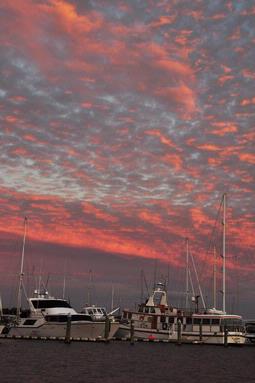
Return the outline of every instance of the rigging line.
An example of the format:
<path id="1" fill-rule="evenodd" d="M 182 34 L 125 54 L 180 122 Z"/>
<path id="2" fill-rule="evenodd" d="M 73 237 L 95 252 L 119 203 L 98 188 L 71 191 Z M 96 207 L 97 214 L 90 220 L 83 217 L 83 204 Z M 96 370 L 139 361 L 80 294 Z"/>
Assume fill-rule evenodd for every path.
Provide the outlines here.
<path id="1" fill-rule="evenodd" d="M 193 282 L 190 270 L 189 268 L 188 274 L 189 272 L 189 276 L 191 288 L 193 296 L 195 296 L 195 294 Z"/>
<path id="2" fill-rule="evenodd" d="M 214 223 L 214 225 L 211 232 L 209 239 L 209 245 L 207 248 L 206 255 L 205 253 L 206 259 L 209 255 L 209 253 L 213 244 L 213 242 L 215 238 L 215 234 L 217 226 L 217 223 L 219 226 L 220 220 L 220 215 L 223 205 L 223 196 L 222 198 L 218 208 L 216 217 Z M 204 261 L 200 270 L 202 275 L 203 275 L 205 268 L 206 265 Z M 218 251 L 218 248 L 217 249 Z M 220 254 L 220 251 L 219 252 Z"/>
<path id="3" fill-rule="evenodd" d="M 220 214 L 223 204 L 223 197 L 220 204 L 220 206 L 218 208 L 217 214 L 215 219 L 214 226 L 211 233 L 210 240 L 208 248 L 207 253 L 208 254 L 213 243 L 213 241 L 216 229 L 216 225 L 219 220 Z"/>
<path id="4" fill-rule="evenodd" d="M 192 263 L 196 277 L 198 285 L 199 291 L 201 298 L 204 309 L 206 309 L 206 307 L 202 291 L 198 276 L 197 271 L 192 253 L 190 253 L 191 258 L 192 262 Z"/>

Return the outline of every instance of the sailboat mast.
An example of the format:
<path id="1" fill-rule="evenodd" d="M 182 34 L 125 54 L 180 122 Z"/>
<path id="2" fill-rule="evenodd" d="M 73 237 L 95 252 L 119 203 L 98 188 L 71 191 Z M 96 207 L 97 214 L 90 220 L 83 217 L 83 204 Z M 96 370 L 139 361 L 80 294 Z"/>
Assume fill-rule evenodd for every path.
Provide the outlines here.
<path id="1" fill-rule="evenodd" d="M 2 301 L 1 294 L 0 296 L 0 320 L 3 316 L 3 312 Z"/>
<path id="2" fill-rule="evenodd" d="M 188 303 L 189 287 L 189 240 L 190 239 L 186 238 L 186 301 L 185 308 L 188 309 Z"/>
<path id="3" fill-rule="evenodd" d="M 213 307 L 216 308 L 217 301 L 216 300 L 216 249 L 214 245 L 214 256 L 213 273 Z"/>
<path id="4" fill-rule="evenodd" d="M 223 196 L 223 219 L 222 223 L 223 227 L 223 241 L 222 243 L 223 247 L 222 251 L 223 265 L 223 284 L 222 288 L 223 296 L 223 305 L 222 303 L 223 308 L 223 312 L 226 312 L 226 238 L 225 240 L 226 234 L 226 193 L 224 193 Z"/>
<path id="5" fill-rule="evenodd" d="M 24 232 L 22 250 L 21 265 L 20 269 L 19 280 L 18 294 L 17 305 L 17 319 L 21 318 L 20 317 L 21 301 L 21 295 L 22 291 L 21 290 L 23 285 L 24 267 L 24 256 L 25 246 L 27 227 L 27 222 L 28 220 L 26 216 L 24 219 Z"/>
<path id="6" fill-rule="evenodd" d="M 113 311 L 114 307 L 114 285 L 112 285 L 111 292 L 111 311 Z"/>

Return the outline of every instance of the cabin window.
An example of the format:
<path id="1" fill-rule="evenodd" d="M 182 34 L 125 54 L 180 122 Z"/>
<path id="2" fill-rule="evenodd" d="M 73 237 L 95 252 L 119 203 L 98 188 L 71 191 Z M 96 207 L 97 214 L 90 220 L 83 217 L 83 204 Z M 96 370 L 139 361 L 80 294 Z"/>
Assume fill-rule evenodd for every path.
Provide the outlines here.
<path id="1" fill-rule="evenodd" d="M 203 325 L 210 325 L 210 318 L 203 318 L 202 321 Z"/>
<path id="2" fill-rule="evenodd" d="M 24 325 L 31 326 L 35 324 L 36 320 L 28 319 L 22 324 Z"/>
<path id="3" fill-rule="evenodd" d="M 255 324 L 246 324 L 246 329 L 247 333 L 254 334 L 255 332 Z"/>
<path id="4" fill-rule="evenodd" d="M 147 313 L 149 313 L 149 307 L 145 307 L 145 308 L 144 312 Z"/>
<path id="5" fill-rule="evenodd" d="M 174 317 L 169 317 L 168 319 L 168 323 L 174 323 Z"/>
<path id="6" fill-rule="evenodd" d="M 155 313 L 155 308 L 153 307 L 151 307 L 150 310 L 151 313 Z"/>
<path id="7" fill-rule="evenodd" d="M 222 327 L 222 332 L 224 328 L 228 330 L 229 331 L 244 331 L 244 329 L 243 325 L 242 320 L 239 319 L 225 318 L 221 321 Z"/>
<path id="8" fill-rule="evenodd" d="M 214 325 L 219 325 L 219 319 L 211 319 L 211 324 Z"/>
<path id="9" fill-rule="evenodd" d="M 191 317 L 187 317 L 186 320 L 186 324 L 192 324 L 192 318 Z"/>
<path id="10" fill-rule="evenodd" d="M 71 316 L 71 320 L 74 321 L 92 321 L 91 317 L 86 315 L 75 314 Z"/>
<path id="11" fill-rule="evenodd" d="M 46 321 L 51 322 L 67 322 L 67 315 L 49 315 L 45 316 Z"/>
<path id="12" fill-rule="evenodd" d="M 161 316 L 160 318 L 160 322 L 165 323 L 166 321 L 166 317 L 165 316 Z"/>
<path id="13" fill-rule="evenodd" d="M 63 300 L 48 299 L 42 300 L 32 299 L 31 302 L 33 305 L 35 309 L 51 308 L 60 307 L 66 307 L 71 308 L 71 307 L 67 301 Z"/>
<path id="14" fill-rule="evenodd" d="M 194 318 L 193 321 L 194 326 L 195 325 L 199 325 L 201 323 L 201 319 L 199 318 Z"/>

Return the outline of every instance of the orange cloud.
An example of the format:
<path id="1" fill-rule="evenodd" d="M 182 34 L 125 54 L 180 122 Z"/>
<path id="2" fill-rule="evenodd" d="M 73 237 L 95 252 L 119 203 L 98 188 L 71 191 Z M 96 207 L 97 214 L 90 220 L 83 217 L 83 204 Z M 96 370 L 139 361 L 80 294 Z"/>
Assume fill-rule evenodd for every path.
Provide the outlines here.
<path id="1" fill-rule="evenodd" d="M 205 144 L 201 145 L 198 145 L 197 147 L 202 150 L 216 152 L 216 151 L 220 151 L 221 149 L 221 148 L 213 144 Z"/>
<path id="2" fill-rule="evenodd" d="M 181 170 L 183 162 L 181 156 L 176 154 L 166 154 L 166 155 L 162 157 L 162 160 L 167 163 L 171 164 L 175 169 L 177 171 Z"/>
<path id="3" fill-rule="evenodd" d="M 246 99 L 242 100 L 240 104 L 241 106 L 252 105 L 252 104 L 255 105 L 255 97 L 254 97 L 250 99 Z"/>
<path id="4" fill-rule="evenodd" d="M 146 133 L 144 134 L 158 137 L 161 143 L 170 147 L 176 147 L 170 138 L 166 137 L 162 134 L 160 130 L 148 130 L 144 132 Z"/>
<path id="5" fill-rule="evenodd" d="M 196 101 L 196 97 L 194 91 L 186 85 L 183 84 L 177 87 L 172 87 L 162 88 L 157 91 L 157 95 L 163 96 L 172 101 L 174 100 L 176 102 L 180 104 L 185 106 L 186 110 L 183 111 L 183 114 L 186 115 L 186 113 L 194 112 L 197 111 Z"/>
<path id="6" fill-rule="evenodd" d="M 238 127 L 232 123 L 224 122 L 213 122 L 212 125 L 219 128 L 220 129 L 215 129 L 211 131 L 211 133 L 219 136 L 223 136 L 230 133 L 235 133 L 238 131 Z"/>
<path id="7" fill-rule="evenodd" d="M 242 153 L 238 154 L 238 156 L 240 160 L 251 164 L 255 164 L 255 154 L 251 153 Z"/>
<path id="8" fill-rule="evenodd" d="M 187 76 L 193 77 L 193 72 L 190 67 L 186 64 L 168 59 L 164 58 L 166 59 L 162 59 L 158 60 L 157 65 L 163 69 L 164 69 L 171 72 L 175 72 L 182 75 Z"/>

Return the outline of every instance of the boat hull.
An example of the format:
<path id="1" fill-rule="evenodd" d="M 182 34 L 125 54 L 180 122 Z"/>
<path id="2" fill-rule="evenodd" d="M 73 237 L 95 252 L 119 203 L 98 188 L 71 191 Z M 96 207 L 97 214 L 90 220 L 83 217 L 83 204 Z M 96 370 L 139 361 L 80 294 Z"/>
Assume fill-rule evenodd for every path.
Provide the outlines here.
<path id="1" fill-rule="evenodd" d="M 182 332 L 181 337 L 181 343 L 193 343 L 216 344 L 225 344 L 225 339 L 223 332 L 211 333 L 213 332 L 205 332 L 201 337 L 199 332 Z M 134 330 L 134 338 L 141 340 L 166 340 L 170 342 L 178 342 L 178 335 L 176 331 L 171 332 L 166 330 L 146 329 L 135 327 Z M 226 344 L 245 344 L 245 337 L 243 333 L 239 332 L 229 332 L 227 336 Z M 121 339 L 130 339 L 130 326 L 123 325 L 121 324 L 116 334 L 116 338 Z"/>
<path id="2" fill-rule="evenodd" d="M 9 336 L 18 337 L 52 337 L 61 338 L 66 336 L 66 323 L 57 323 L 51 324 L 47 322 L 38 324 L 37 326 L 24 326 L 20 325 L 11 327 L 8 333 Z M 70 335 L 71 338 L 86 338 L 91 339 L 104 338 L 105 334 L 105 322 L 79 322 L 71 324 Z M 113 338 L 120 325 L 116 322 L 112 322 L 110 328 L 109 334 L 109 338 Z"/>

